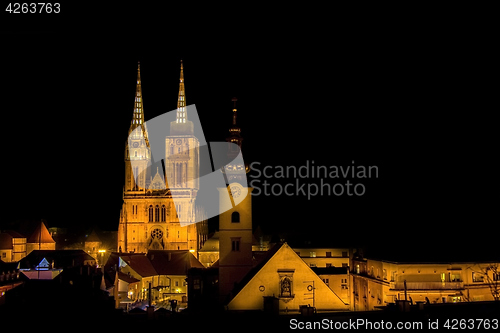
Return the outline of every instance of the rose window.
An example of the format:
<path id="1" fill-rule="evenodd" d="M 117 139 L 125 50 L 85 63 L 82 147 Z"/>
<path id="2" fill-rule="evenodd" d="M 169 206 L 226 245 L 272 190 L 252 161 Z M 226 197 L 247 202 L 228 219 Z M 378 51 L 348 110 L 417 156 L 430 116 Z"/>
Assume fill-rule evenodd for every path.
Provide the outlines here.
<path id="1" fill-rule="evenodd" d="M 156 239 L 154 238 L 158 239 L 161 239 L 163 236 L 163 231 L 157 228 L 151 231 L 151 238 Z"/>

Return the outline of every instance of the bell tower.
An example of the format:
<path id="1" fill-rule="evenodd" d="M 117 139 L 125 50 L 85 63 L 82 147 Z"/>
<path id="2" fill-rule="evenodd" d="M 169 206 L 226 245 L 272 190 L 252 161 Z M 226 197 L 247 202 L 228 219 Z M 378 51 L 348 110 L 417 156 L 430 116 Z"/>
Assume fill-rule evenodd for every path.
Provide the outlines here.
<path id="1" fill-rule="evenodd" d="M 224 167 L 224 174 L 229 185 L 223 188 L 219 188 L 219 201 L 220 211 L 224 211 L 219 216 L 219 290 L 220 300 L 225 303 L 233 296 L 232 291 L 238 282 L 249 272 L 252 267 L 252 200 L 251 191 L 254 189 L 247 187 L 246 178 L 247 167 L 234 159 L 240 152 L 242 140 L 241 134 L 241 130 L 236 122 L 237 113 L 236 104 L 236 99 L 233 97 L 233 121 L 229 131 L 230 135 L 226 140 L 229 144 L 228 153 L 229 157 L 233 157 L 233 161 Z M 226 195 L 229 190 L 229 196 Z"/>

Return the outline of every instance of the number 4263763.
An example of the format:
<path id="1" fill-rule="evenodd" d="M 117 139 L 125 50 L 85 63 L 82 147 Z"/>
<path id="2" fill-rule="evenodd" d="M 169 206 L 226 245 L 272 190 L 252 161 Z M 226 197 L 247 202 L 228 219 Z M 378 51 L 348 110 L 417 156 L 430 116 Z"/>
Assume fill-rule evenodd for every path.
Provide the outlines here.
<path id="1" fill-rule="evenodd" d="M 54 14 L 60 13 L 61 9 L 60 3 L 9 3 L 5 11 L 14 14 L 26 14 L 28 13 L 35 14 L 48 13 L 46 14 L 56 13 Z"/>

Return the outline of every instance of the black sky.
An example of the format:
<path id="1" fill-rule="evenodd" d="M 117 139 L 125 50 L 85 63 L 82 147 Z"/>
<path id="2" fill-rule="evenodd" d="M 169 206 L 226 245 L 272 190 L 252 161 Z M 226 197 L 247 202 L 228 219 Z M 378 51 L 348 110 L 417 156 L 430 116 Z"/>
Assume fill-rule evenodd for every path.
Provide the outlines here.
<path id="1" fill-rule="evenodd" d="M 300 166 L 312 161 L 317 165 L 376 165 L 380 170 L 378 179 L 361 180 L 367 189 L 363 197 L 316 196 L 308 200 L 304 196 L 254 197 L 254 226 L 259 225 L 265 232 L 282 234 L 284 238 L 320 239 L 331 244 L 379 247 L 395 246 L 399 249 L 453 251 L 457 249 L 495 249 L 494 242 L 498 238 L 497 187 L 496 134 L 489 111 L 496 109 L 487 102 L 494 92 L 490 85 L 491 59 L 488 45 L 457 30 L 401 29 L 387 25 L 357 25 L 350 21 L 317 24 L 313 19 L 295 20 L 289 17 L 272 25 L 269 18 L 237 20 L 234 15 L 221 15 L 214 26 L 204 21 L 197 24 L 195 31 L 187 32 L 173 22 L 154 21 L 152 11 L 144 10 L 135 24 L 119 25 L 127 19 L 100 15 L 72 18 L 71 14 L 40 28 L 12 26 L 2 36 L 2 110 L 4 130 L 3 160 L 5 164 L 3 182 L 6 197 L 0 229 L 17 220 L 44 218 L 50 226 L 98 226 L 104 229 L 117 229 L 124 176 L 124 145 L 133 110 L 137 61 L 141 61 L 142 86 L 146 121 L 176 108 L 180 59 L 184 61 L 187 103 L 196 105 L 207 141 L 222 141 L 227 137 L 231 119 L 232 97 L 238 97 L 238 119 L 244 139 L 244 157 L 247 162 L 258 161 L 263 166 Z M 295 179 L 269 181 L 285 184 Z"/>

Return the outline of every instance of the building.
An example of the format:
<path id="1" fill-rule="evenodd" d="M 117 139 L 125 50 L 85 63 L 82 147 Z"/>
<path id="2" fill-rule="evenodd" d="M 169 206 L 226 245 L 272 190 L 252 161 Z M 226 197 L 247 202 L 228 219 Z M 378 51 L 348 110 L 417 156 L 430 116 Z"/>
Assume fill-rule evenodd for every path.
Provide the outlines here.
<path id="1" fill-rule="evenodd" d="M 7 262 L 19 261 L 34 250 L 55 250 L 56 244 L 46 227 L 43 221 L 37 224 L 37 226 L 28 239 L 17 231 L 10 230 L 0 233 L 0 259 Z"/>
<path id="2" fill-rule="evenodd" d="M 344 303 L 348 304 L 352 304 L 351 279 L 349 268 L 344 266 L 338 267 L 330 266 L 332 267 L 311 267 L 312 269 L 318 276 L 336 295 L 342 299 Z M 351 306 L 349 309 L 352 310 Z"/>
<path id="3" fill-rule="evenodd" d="M 51 280 L 53 279 L 65 270 L 72 270 L 76 268 L 81 271 L 84 266 L 88 268 L 96 266 L 96 260 L 84 251 L 82 250 L 33 250 L 27 256 L 20 260 L 19 265 L 20 270 L 28 279 L 47 280 Z"/>
<path id="4" fill-rule="evenodd" d="M 115 250 L 113 245 L 113 249 L 109 249 L 109 247 L 102 240 L 95 228 L 90 234 L 86 235 L 84 242 L 84 248 L 83 246 L 84 251 L 94 258 L 96 259 L 97 265 L 101 266 L 105 264 L 107 261 L 111 252 Z M 104 234 L 108 237 L 109 235 Z"/>
<path id="5" fill-rule="evenodd" d="M 145 253 L 151 250 L 191 250 L 196 257 L 207 236 L 207 221 L 192 223 L 195 219 L 199 222 L 203 211 L 196 207 L 196 197 L 199 186 L 199 141 L 194 135 L 192 122 L 187 119 L 183 66 L 181 61 L 179 90 L 177 106 L 177 119 L 170 124 L 170 133 L 165 139 L 165 167 L 152 168 L 151 161 L 151 150 L 145 123 L 140 71 L 140 63 L 137 72 L 136 93 L 133 114 L 125 149 L 125 184 L 123 192 L 123 202 L 119 222 L 117 251 L 122 252 L 138 252 Z"/>
<path id="6" fill-rule="evenodd" d="M 373 259 L 354 258 L 352 270 L 353 284 L 353 309 L 362 311 L 367 310 L 373 310 L 400 300 L 406 300 L 412 303 L 420 302 L 429 304 L 438 303 L 449 303 L 479 301 L 498 300 L 500 296 L 500 262 L 496 261 L 481 262 L 473 261 L 436 261 L 432 262 L 414 261 L 393 261 Z"/>
<path id="7" fill-rule="evenodd" d="M 202 248 L 199 251 L 199 261 L 207 268 L 211 266 L 219 260 L 219 233 L 215 232 L 204 244 Z"/>
<path id="8" fill-rule="evenodd" d="M 0 259 L 4 262 L 16 262 L 26 256 L 26 237 L 15 231 L 9 230 L 4 232 L 0 233 Z"/>
<path id="9" fill-rule="evenodd" d="M 147 254 L 133 253 L 112 253 L 105 267 L 109 277 L 115 277 L 114 288 L 116 307 L 130 307 L 130 303 L 139 306 L 150 304 L 165 307 L 173 300 L 177 301 L 178 307 L 187 307 L 187 279 L 188 270 L 192 268 L 204 268 L 189 250 L 150 250 Z"/>
<path id="10" fill-rule="evenodd" d="M 273 249 L 269 250 L 266 257 L 244 277 L 234 295 L 226 307 L 230 310 L 264 310 L 268 303 L 275 303 L 271 306 L 282 312 L 298 312 L 304 306 L 313 308 L 317 311 L 349 311 L 350 305 L 346 297 L 342 298 L 327 283 L 306 264 L 287 243 L 275 245 Z M 334 276 L 339 272 L 328 272 Z M 344 268 L 343 275 L 347 276 Z"/>
<path id="11" fill-rule="evenodd" d="M 43 221 L 41 221 L 28 239 L 27 242 L 27 252 L 28 256 L 33 250 L 56 250 L 56 243 L 49 232 Z"/>
<path id="12" fill-rule="evenodd" d="M 293 247 L 294 251 L 311 267 L 350 267 L 351 252 L 349 248 L 299 248 Z"/>

